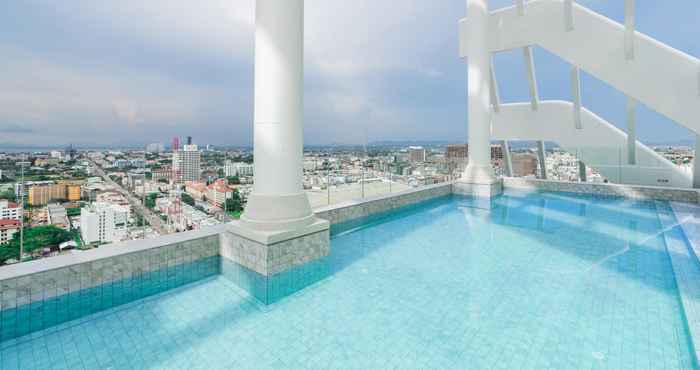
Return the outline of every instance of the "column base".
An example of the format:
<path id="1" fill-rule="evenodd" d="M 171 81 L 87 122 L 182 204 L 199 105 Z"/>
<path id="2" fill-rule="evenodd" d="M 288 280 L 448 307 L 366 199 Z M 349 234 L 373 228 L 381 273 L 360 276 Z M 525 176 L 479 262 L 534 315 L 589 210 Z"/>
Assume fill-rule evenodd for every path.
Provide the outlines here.
<path id="1" fill-rule="evenodd" d="M 234 282 L 238 287 L 265 304 L 270 304 L 298 291 L 328 276 L 329 268 L 326 257 L 330 252 L 330 223 L 325 220 L 313 218 L 311 224 L 294 230 L 280 231 L 262 231 L 250 228 L 241 222 L 233 222 L 227 225 L 227 230 L 221 235 L 220 253 L 222 260 L 222 275 Z"/>
<path id="2" fill-rule="evenodd" d="M 501 179 L 496 178 L 493 174 L 493 170 L 491 166 L 477 166 L 469 164 L 465 170 L 463 176 L 453 184 L 453 193 L 457 194 L 470 196 L 491 198 L 502 194 L 503 190 L 503 183 Z"/>
<path id="3" fill-rule="evenodd" d="M 240 224 L 245 227 L 252 230 L 269 231 L 274 231 L 295 230 L 306 227 L 314 222 L 314 216 L 312 211 L 306 194 L 302 192 L 301 193 L 289 195 L 264 195 L 253 193 L 249 195 L 246 208 L 240 220 Z"/>

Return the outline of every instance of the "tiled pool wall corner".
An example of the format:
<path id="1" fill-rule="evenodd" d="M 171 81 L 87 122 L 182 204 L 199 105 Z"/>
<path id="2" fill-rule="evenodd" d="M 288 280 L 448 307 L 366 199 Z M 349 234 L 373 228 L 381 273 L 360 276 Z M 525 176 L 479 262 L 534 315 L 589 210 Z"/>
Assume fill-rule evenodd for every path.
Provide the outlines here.
<path id="1" fill-rule="evenodd" d="M 699 198 L 697 189 L 692 189 L 660 187 L 603 183 L 573 182 L 520 178 L 503 177 L 505 190 L 514 189 L 536 191 L 565 192 L 581 194 L 589 194 L 599 196 L 622 197 L 630 199 L 643 200 L 650 200 L 673 201 L 692 203 L 698 203 Z"/>
<path id="2" fill-rule="evenodd" d="M 491 184 L 479 184 L 460 181 L 453 182 L 453 193 L 459 195 L 476 197 L 483 198 L 491 198 L 499 195 L 503 193 L 503 181 L 499 179 L 495 182 Z"/>
<path id="3" fill-rule="evenodd" d="M 330 241 L 329 222 L 318 218 L 314 223 L 300 230 L 277 232 L 262 232 L 249 229 L 236 222 L 229 224 L 227 231 L 221 234 L 220 251 L 223 275 L 260 301 L 266 304 L 272 303 L 285 295 L 303 289 L 321 277 L 316 266 L 330 254 Z M 310 280 L 309 275 L 315 277 Z"/>
<path id="4" fill-rule="evenodd" d="M 428 200 L 451 195 L 453 190 L 452 183 L 443 183 L 404 191 L 399 193 L 388 194 L 361 200 L 344 202 L 334 205 L 318 208 L 314 210 L 317 217 L 327 220 L 333 225 L 364 218 L 378 214 L 383 213 L 407 206 L 417 204 Z"/>
<path id="5" fill-rule="evenodd" d="M 0 342 L 17 338 L 27 334 L 51 328 L 63 323 L 174 288 L 195 281 L 218 274 L 221 268 L 219 255 L 219 227 L 208 230 L 171 235 L 155 239 L 139 240 L 115 244 L 92 250 L 3 267 L 0 271 Z"/>
<path id="6" fill-rule="evenodd" d="M 692 353 L 694 354 L 695 366 L 698 366 L 698 360 L 700 356 L 700 265 L 697 252 L 700 247 L 697 243 L 698 238 L 697 233 L 698 225 L 695 216 L 700 215 L 700 208 L 686 204 L 664 203 L 656 201 L 656 205 L 659 219 L 664 229 L 663 235 L 678 288 L 679 298 L 685 319 L 686 328 L 691 339 Z"/>

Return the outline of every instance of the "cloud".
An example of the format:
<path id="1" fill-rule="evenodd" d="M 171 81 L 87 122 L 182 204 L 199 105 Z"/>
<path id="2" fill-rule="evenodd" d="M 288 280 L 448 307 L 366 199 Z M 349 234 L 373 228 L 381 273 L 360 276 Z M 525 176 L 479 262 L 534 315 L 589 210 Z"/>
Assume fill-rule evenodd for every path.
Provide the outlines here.
<path id="1" fill-rule="evenodd" d="M 6 125 L 0 125 L 0 132 L 7 133 L 30 133 L 34 132 L 34 130 L 28 127 L 26 127 L 14 124 L 10 124 Z"/>
<path id="2" fill-rule="evenodd" d="M 210 0 L 196 3 L 189 0 L 127 0 L 107 2 L 86 1 L 18 0 L 4 3 L 0 19 L 0 116 L 4 122 L 20 122 L 27 132 L 2 132 L 3 141 L 39 144 L 81 143 L 119 145 L 169 140 L 174 135 L 192 135 L 200 143 L 244 145 L 251 144 L 253 113 L 254 0 Z M 305 140 L 310 143 L 356 143 L 384 139 L 441 139 L 466 140 L 466 68 L 458 56 L 457 22 L 465 13 L 465 1 L 401 0 L 306 0 L 305 25 Z M 657 32 L 676 32 L 672 45 L 695 45 L 693 40 L 661 22 L 655 24 Z M 508 62 L 498 76 L 522 75 L 520 64 Z M 582 0 L 583 4 L 607 11 L 612 5 L 600 0 Z M 512 0 L 492 0 L 491 7 L 512 6 Z M 640 26 L 649 27 L 649 12 L 639 14 Z M 564 83 L 554 89 L 568 94 L 569 86 Z M 501 92 L 508 97 L 510 89 L 504 81 Z"/>

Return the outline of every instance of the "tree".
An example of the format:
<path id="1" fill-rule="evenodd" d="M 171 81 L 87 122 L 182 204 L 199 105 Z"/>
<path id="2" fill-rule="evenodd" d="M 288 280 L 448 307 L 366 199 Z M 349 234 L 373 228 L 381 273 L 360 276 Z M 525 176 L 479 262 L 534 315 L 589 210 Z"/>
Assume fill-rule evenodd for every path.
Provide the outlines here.
<path id="1" fill-rule="evenodd" d="M 37 250 L 48 247 L 55 247 L 62 243 L 73 239 L 73 236 L 70 232 L 52 225 L 24 228 L 24 253 L 30 254 Z M 18 231 L 9 242 L 0 249 L 0 261 L 3 263 L 9 259 L 19 259 L 20 239 L 20 234 Z"/>
<path id="2" fill-rule="evenodd" d="M 151 209 L 155 208 L 156 204 L 156 199 L 158 198 L 158 194 L 150 194 L 146 197 L 145 202 L 145 206 L 150 209 Z"/>
<path id="3" fill-rule="evenodd" d="M 221 169 L 218 169 L 217 173 L 219 178 L 221 178 L 225 177 L 225 173 L 223 169 L 219 168 Z"/>
<path id="4" fill-rule="evenodd" d="M 182 193 L 181 198 L 182 202 L 183 202 L 191 206 L 193 206 L 195 205 L 195 201 L 190 195 L 186 193 Z"/>
<path id="5" fill-rule="evenodd" d="M 6 199 L 12 202 L 15 202 L 16 200 L 16 195 L 12 189 L 9 189 L 4 192 L 0 193 L 0 199 Z"/>
<path id="6" fill-rule="evenodd" d="M 240 195 L 237 189 L 234 189 L 230 198 L 226 199 L 225 205 L 225 209 L 229 212 L 238 212 L 242 210 L 243 209 L 241 200 Z"/>
<path id="7" fill-rule="evenodd" d="M 240 183 L 240 178 L 237 176 L 229 176 L 231 177 L 227 177 L 228 186 L 229 185 L 239 185 Z"/>

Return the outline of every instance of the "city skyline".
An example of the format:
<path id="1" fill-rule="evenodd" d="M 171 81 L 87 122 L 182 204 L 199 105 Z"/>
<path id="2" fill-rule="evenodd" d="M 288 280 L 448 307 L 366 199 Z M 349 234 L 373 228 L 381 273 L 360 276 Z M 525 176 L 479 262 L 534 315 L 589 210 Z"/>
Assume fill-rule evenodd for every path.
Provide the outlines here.
<path id="1" fill-rule="evenodd" d="M 254 1 L 211 2 L 195 9 L 182 2 L 119 2 L 96 8 L 86 1 L 79 0 L 68 3 L 13 1 L 0 16 L 0 49 L 7 57 L 0 75 L 4 88 L 0 96 L 5 111 L 0 121 L 0 149 L 21 146 L 62 146 L 72 141 L 77 146 L 134 146 L 156 141 L 169 142 L 169 137 L 193 132 L 204 143 L 227 146 L 250 146 L 252 137 L 253 39 Z M 384 0 L 347 3 L 339 1 L 309 2 L 306 12 L 305 141 L 310 145 L 350 144 L 359 145 L 385 140 L 435 140 L 466 142 L 466 66 L 457 53 L 457 20 L 465 14 L 464 1 L 448 1 L 438 6 L 426 0 L 404 1 L 399 8 L 392 2 Z M 637 15 L 638 30 L 692 55 L 700 54 L 700 48 L 691 36 L 700 10 L 687 1 L 690 6 L 666 7 L 661 4 L 640 5 Z M 589 75 L 582 75 L 584 105 L 619 127 L 624 127 L 624 96 Z M 542 99 L 569 99 L 568 65 L 557 57 L 535 47 L 535 59 Z M 527 85 L 521 53 L 512 50 L 494 57 L 499 77 L 503 102 L 527 100 Z M 645 108 L 640 108 L 638 134 L 642 141 L 672 142 L 692 139 L 690 132 Z M 622 2 L 587 0 L 578 2 L 619 21 L 622 17 Z M 513 4 L 511 0 L 492 1 L 493 9 Z M 22 20 L 35 19 L 30 30 Z M 327 14 L 346 14 L 345 21 Z M 389 20 L 382 15 L 389 11 L 395 14 Z"/>

